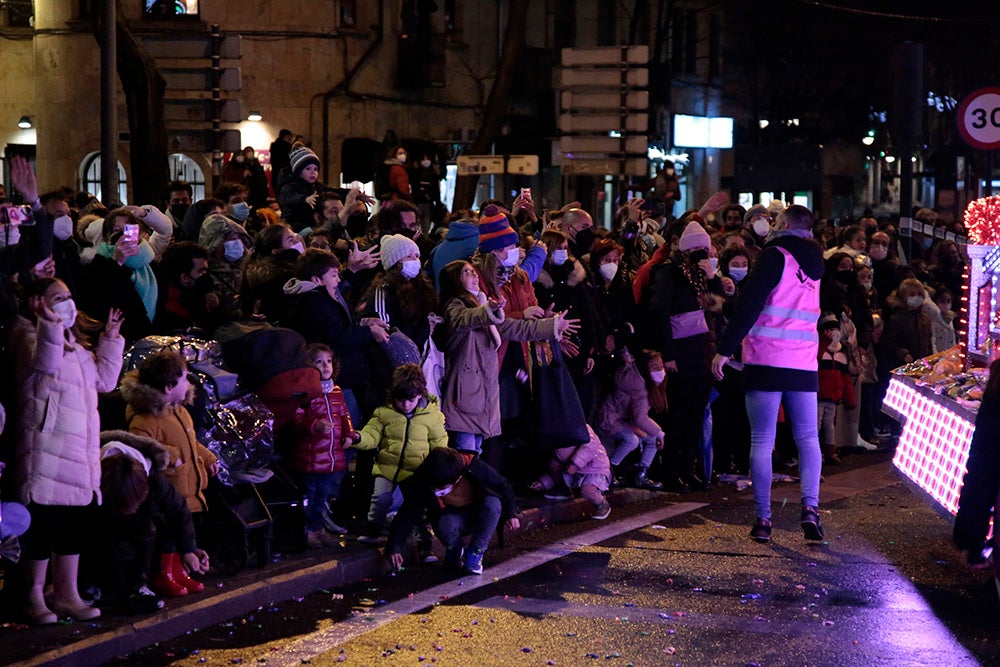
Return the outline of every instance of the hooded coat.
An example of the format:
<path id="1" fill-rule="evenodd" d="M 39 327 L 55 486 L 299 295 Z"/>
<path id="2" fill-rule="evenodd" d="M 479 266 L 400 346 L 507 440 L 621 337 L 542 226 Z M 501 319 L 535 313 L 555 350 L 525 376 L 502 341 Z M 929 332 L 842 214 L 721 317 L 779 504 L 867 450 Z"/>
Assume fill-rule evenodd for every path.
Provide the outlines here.
<path id="1" fill-rule="evenodd" d="M 613 388 L 598 408 L 595 428 L 600 435 L 609 438 L 624 430 L 638 428 L 648 435 L 662 434 L 663 432 L 659 425 L 649 417 L 649 401 L 644 379 L 634 363 L 629 363 L 620 367 L 615 373 Z"/>
<path id="2" fill-rule="evenodd" d="M 196 534 L 187 502 L 168 480 L 166 473 L 170 465 L 170 454 L 162 444 L 151 438 L 120 430 L 110 430 L 100 432 L 101 447 L 112 442 L 120 442 L 135 449 L 146 458 L 150 465 L 148 477 L 149 489 L 148 497 L 140 506 L 138 512 L 149 517 L 158 530 L 165 530 L 180 554 L 193 553 L 196 549 Z"/>
<path id="3" fill-rule="evenodd" d="M 445 353 L 445 374 L 442 384 L 442 408 L 449 431 L 479 434 L 488 437 L 499 435 L 501 431 L 499 384 L 499 362 L 496 343 L 489 330 L 490 325 L 495 325 L 502 340 L 547 340 L 555 337 L 555 318 L 535 320 L 508 319 L 502 309 L 493 310 L 487 305 L 473 306 L 459 298 L 453 298 L 445 305 L 444 312 L 446 322 L 451 333 Z"/>
<path id="4" fill-rule="evenodd" d="M 387 405 L 376 408 L 373 415 L 361 432 L 361 440 L 354 446 L 360 450 L 377 450 L 373 475 L 399 483 L 411 476 L 433 447 L 447 447 L 448 438 L 444 425 L 444 416 L 439 408 L 437 398 L 429 397 L 420 401 L 412 417 L 407 417 L 395 408 Z"/>
<path id="5" fill-rule="evenodd" d="M 197 441 L 193 420 L 184 405 L 166 405 L 164 392 L 138 381 L 138 369 L 127 373 L 122 379 L 120 391 L 127 404 L 126 417 L 130 432 L 151 438 L 162 444 L 169 456 L 170 466 L 164 469 L 164 473 L 176 489 L 186 500 L 191 512 L 207 511 L 208 507 L 204 492 L 208 485 L 209 470 L 218 460 L 215 454 Z"/>
<path id="6" fill-rule="evenodd" d="M 62 323 L 42 320 L 33 323 L 19 317 L 12 334 L 10 348 L 16 361 L 17 398 L 19 406 L 16 433 L 18 494 L 20 502 L 46 505 L 87 506 L 96 497 L 100 503 L 100 481 L 98 392 L 109 392 L 114 389 L 122 366 L 124 343 L 123 337 L 109 338 L 102 334 L 93 353 L 76 342 L 67 342 Z"/>

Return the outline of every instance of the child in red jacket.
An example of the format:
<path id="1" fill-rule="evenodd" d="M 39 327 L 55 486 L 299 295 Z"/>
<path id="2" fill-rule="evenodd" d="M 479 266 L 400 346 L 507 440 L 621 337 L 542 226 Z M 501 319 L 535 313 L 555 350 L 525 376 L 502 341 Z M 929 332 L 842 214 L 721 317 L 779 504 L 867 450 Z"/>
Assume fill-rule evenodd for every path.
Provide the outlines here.
<path id="1" fill-rule="evenodd" d="M 820 426 L 822 443 L 826 463 L 839 465 L 842 461 L 837 454 L 835 442 L 837 405 L 843 403 L 846 409 L 854 409 L 857 405 L 846 354 L 842 351 L 840 322 L 836 316 L 828 312 L 819 321 L 818 371 L 819 389 L 817 396 L 818 412 L 818 422 Z"/>
<path id="2" fill-rule="evenodd" d="M 297 410 L 294 419 L 296 439 L 292 446 L 288 462 L 290 468 L 299 474 L 304 494 L 304 509 L 307 546 L 313 549 L 336 544 L 338 540 L 329 531 L 345 534 L 347 530 L 333 522 L 328 513 L 328 503 L 337 497 L 347 466 L 346 448 L 361 438 L 352 424 L 342 391 L 334 382 L 340 370 L 340 363 L 327 345 L 313 344 L 306 348 L 310 363 L 320 371 L 323 394 Z"/>

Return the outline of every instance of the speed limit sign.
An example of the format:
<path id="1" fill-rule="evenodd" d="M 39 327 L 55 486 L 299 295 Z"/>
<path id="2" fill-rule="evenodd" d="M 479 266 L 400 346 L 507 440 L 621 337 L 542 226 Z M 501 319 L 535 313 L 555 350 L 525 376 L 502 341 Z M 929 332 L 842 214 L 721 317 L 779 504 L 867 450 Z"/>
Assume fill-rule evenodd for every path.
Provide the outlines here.
<path id="1" fill-rule="evenodd" d="M 992 150 L 1000 148 L 1000 88 L 996 87 L 981 88 L 968 95 L 962 102 L 957 111 L 956 119 L 958 128 L 964 139 L 973 147 L 985 150 Z"/>

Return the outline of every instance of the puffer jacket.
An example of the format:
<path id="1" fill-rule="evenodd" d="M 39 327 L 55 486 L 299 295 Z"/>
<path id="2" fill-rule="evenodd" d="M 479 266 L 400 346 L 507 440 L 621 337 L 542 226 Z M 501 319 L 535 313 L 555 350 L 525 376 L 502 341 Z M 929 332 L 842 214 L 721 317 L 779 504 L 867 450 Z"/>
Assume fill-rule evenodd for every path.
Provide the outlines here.
<path id="1" fill-rule="evenodd" d="M 595 424 L 597 432 L 605 438 L 609 438 L 624 430 L 638 428 L 647 435 L 662 435 L 662 429 L 649 416 L 649 405 L 647 391 L 643 377 L 634 363 L 626 363 L 615 372 L 614 387 L 598 408 Z"/>
<path id="2" fill-rule="evenodd" d="M 588 424 L 587 429 L 591 439 L 586 443 L 579 445 L 565 447 L 554 450 L 549 472 L 542 475 L 538 481 L 544 491 L 558 485 L 554 470 L 563 470 L 560 482 L 568 487 L 579 486 L 580 476 L 591 475 L 602 475 L 607 477 L 610 482 L 611 475 L 611 465 L 606 449 L 592 427 Z M 573 476 L 563 471 L 570 464 L 576 467 L 576 472 Z"/>
<path id="3" fill-rule="evenodd" d="M 411 476 L 433 447 L 447 447 L 448 438 L 444 424 L 444 418 L 435 397 L 426 397 L 419 403 L 412 418 L 387 405 L 376 408 L 373 415 L 361 431 L 361 441 L 354 446 L 361 450 L 377 450 L 372 474 L 399 483 Z"/>
<path id="4" fill-rule="evenodd" d="M 214 453 L 197 441 L 193 420 L 184 405 L 165 405 L 163 392 L 139 382 L 137 370 L 132 370 L 123 377 L 120 388 L 121 394 L 127 404 L 126 417 L 130 432 L 152 438 L 162 444 L 168 453 L 170 464 L 163 472 L 180 494 L 184 496 L 191 512 L 207 511 L 208 507 L 204 492 L 208 485 L 209 470 L 218 460 Z"/>
<path id="5" fill-rule="evenodd" d="M 40 320 L 33 324 L 25 318 L 18 318 L 11 336 L 11 349 L 16 362 L 18 421 L 16 435 L 18 495 L 21 502 L 45 505 L 86 506 L 96 497 L 100 503 L 100 474 L 98 393 L 114 390 L 122 365 L 124 340 L 121 336 L 110 338 L 101 334 L 94 353 L 74 341 L 67 341 L 62 323 Z"/>
<path id="6" fill-rule="evenodd" d="M 288 464 L 291 469 L 301 473 L 332 473 L 346 470 L 347 460 L 343 445 L 344 438 L 353 438 L 356 434 L 347 408 L 342 390 L 334 385 L 333 390 L 311 400 L 309 404 L 298 409 L 294 417 L 296 440 L 288 459 Z M 313 426 L 320 420 L 329 421 L 334 427 L 329 435 L 314 433 Z"/>

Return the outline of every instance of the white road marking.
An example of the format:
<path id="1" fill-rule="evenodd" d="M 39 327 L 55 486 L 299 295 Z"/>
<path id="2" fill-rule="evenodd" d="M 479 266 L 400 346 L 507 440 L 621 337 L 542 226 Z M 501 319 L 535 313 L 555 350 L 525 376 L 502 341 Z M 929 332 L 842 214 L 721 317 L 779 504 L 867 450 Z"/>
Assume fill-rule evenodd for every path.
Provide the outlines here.
<path id="1" fill-rule="evenodd" d="M 352 639 L 406 615 L 415 613 L 448 599 L 520 574 L 550 561 L 566 556 L 578 550 L 667 519 L 705 507 L 707 503 L 688 502 L 675 504 L 613 522 L 521 555 L 486 570 L 482 576 L 470 575 L 415 593 L 412 597 L 399 600 L 337 623 L 329 628 L 305 635 L 278 651 L 260 655 L 270 666 L 295 666 L 318 655 L 325 653 Z"/>

